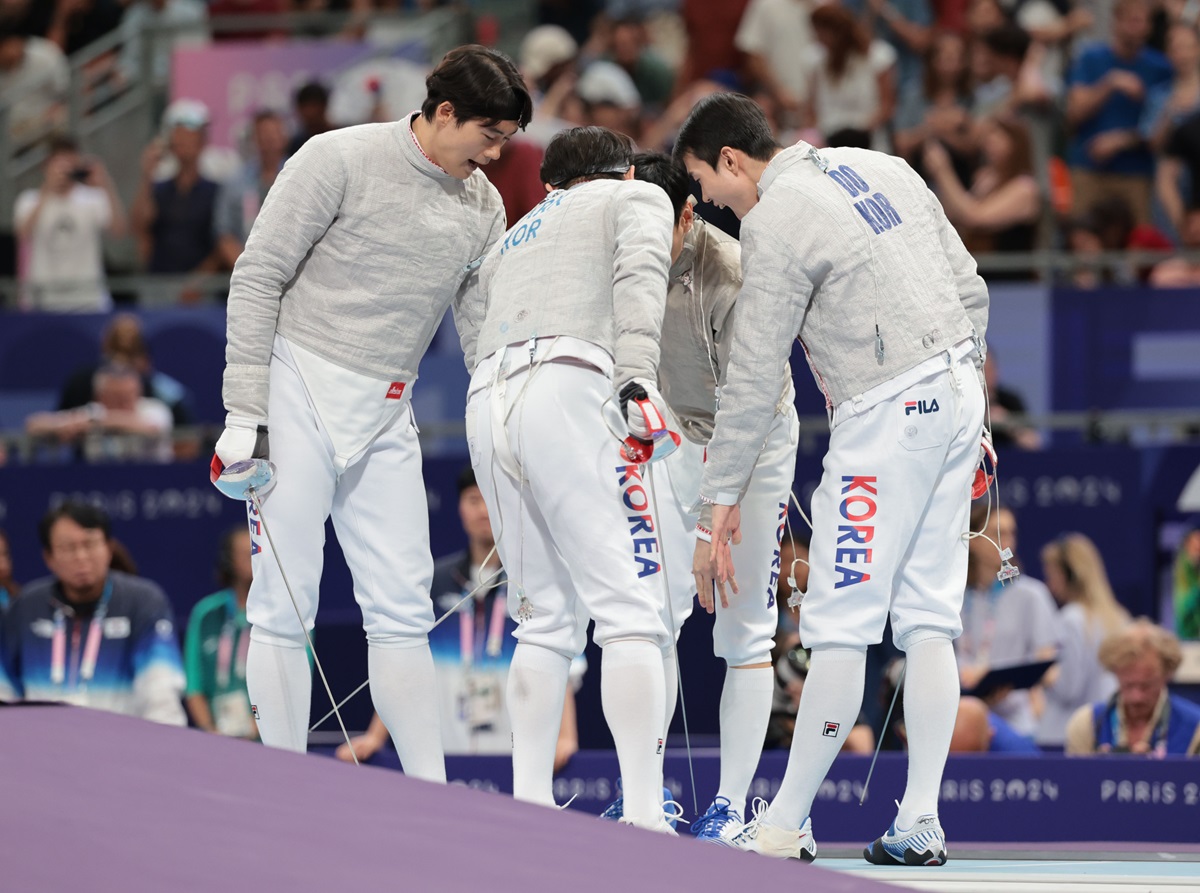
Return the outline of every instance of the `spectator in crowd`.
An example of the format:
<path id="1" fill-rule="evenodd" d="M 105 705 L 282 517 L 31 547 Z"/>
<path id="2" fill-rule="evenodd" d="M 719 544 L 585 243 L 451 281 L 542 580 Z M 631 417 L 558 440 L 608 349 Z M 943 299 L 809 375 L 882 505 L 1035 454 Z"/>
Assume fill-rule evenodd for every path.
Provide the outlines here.
<path id="1" fill-rule="evenodd" d="M 168 107 L 164 115 L 165 142 L 155 139 L 143 153 L 141 182 L 131 213 L 143 263 L 148 272 L 158 274 L 212 273 L 217 267 L 213 221 L 219 185 L 201 175 L 199 162 L 206 143 L 209 118 L 207 107 L 195 100 L 177 100 Z M 176 174 L 168 180 L 154 182 L 155 171 L 167 150 L 175 158 L 178 168 Z"/>
<path id="2" fill-rule="evenodd" d="M 1154 267 L 1149 280 L 1150 284 L 1157 287 L 1180 288 L 1193 288 L 1200 285 L 1200 262 L 1182 257 L 1174 257 L 1161 262 Z M 1200 252 L 1200 205 L 1187 211 L 1183 219 L 1181 234 L 1182 247 L 1192 252 Z"/>
<path id="3" fill-rule="evenodd" d="M 1034 249 L 1037 226 L 1043 211 L 1043 199 L 1034 171 L 1031 143 L 1028 128 L 1018 120 L 1001 117 L 983 119 L 977 127 L 983 163 L 977 168 L 969 190 L 959 178 L 948 151 L 937 141 L 927 142 L 924 152 L 924 166 L 949 220 L 959 231 L 968 249 L 974 252 L 1029 252 Z M 1003 274 L 989 278 L 1012 278 Z"/>
<path id="4" fill-rule="evenodd" d="M 997 546 L 1011 549 L 1017 555 L 1017 526 L 1013 512 L 1000 506 L 989 512 L 989 504 L 978 504 L 971 510 L 970 531 L 984 534 L 969 540 L 967 586 L 962 611 L 963 632 L 954 643 L 963 691 L 970 694 L 991 668 L 1028 663 L 1053 658 L 1056 652 L 1054 601 L 1045 586 L 1024 573 L 1004 584 L 996 578 L 1002 563 Z M 1022 735 L 1032 736 L 1036 728 L 1036 718 L 1030 691 L 1000 691 L 986 699 L 990 708 Z"/>
<path id="5" fill-rule="evenodd" d="M 0 614 L 7 610 L 19 596 L 22 589 L 21 584 L 14 579 L 14 569 L 11 544 L 6 531 L 0 528 Z"/>
<path id="6" fill-rule="evenodd" d="M 576 61 L 579 54 L 579 46 L 569 32 L 556 25 L 541 25 L 528 32 L 520 45 L 519 66 L 534 104 L 534 118 L 524 133 L 524 138 L 544 148 L 557 132 L 572 125 L 566 120 L 570 106 L 579 104 L 574 91 L 578 78 Z"/>
<path id="7" fill-rule="evenodd" d="M 172 377 L 154 368 L 149 348 L 140 318 L 132 313 L 118 313 L 113 316 L 102 332 L 100 347 L 100 362 L 83 367 L 72 374 L 60 392 L 58 410 L 65 410 L 84 406 L 94 400 L 93 379 L 100 365 L 126 365 L 132 367 L 142 378 L 144 394 L 162 401 L 170 408 L 174 426 L 178 428 L 190 424 L 192 420 L 190 404 L 193 397 L 184 385 Z"/>
<path id="8" fill-rule="evenodd" d="M 929 0 L 846 0 L 844 5 L 861 20 L 865 20 L 869 30 L 875 38 L 886 41 L 896 53 L 896 67 L 895 78 L 897 91 L 901 92 L 919 84 L 922 77 L 922 62 L 931 45 L 933 37 L 933 12 Z"/>
<path id="9" fill-rule="evenodd" d="M 115 0 L 55 0 L 53 16 L 45 36 L 60 47 L 65 55 L 70 56 L 117 28 L 124 12 L 123 4 Z"/>
<path id="10" fill-rule="evenodd" d="M 1027 32 L 1015 24 L 1006 24 L 984 31 L 972 46 L 972 70 L 975 81 L 971 114 L 978 118 L 994 115 L 1023 115 L 1030 109 L 1050 102 L 1051 95 L 1035 66 L 1030 64 L 1031 41 Z"/>
<path id="11" fill-rule="evenodd" d="M 1095 234 L 1098 240 L 1097 250 L 1108 252 L 1134 251 L 1145 252 L 1149 251 L 1170 252 L 1174 247 L 1166 236 L 1149 223 L 1136 222 L 1134 210 L 1127 199 L 1119 195 L 1112 195 L 1097 201 L 1088 214 L 1071 224 Z M 1116 266 L 1103 270 L 1099 278 L 1103 282 L 1131 283 L 1148 280 L 1153 268 L 1149 264 L 1139 268 L 1128 262 L 1124 262 Z"/>
<path id="12" fill-rule="evenodd" d="M 1173 572 L 1173 601 L 1175 625 L 1178 636 L 1182 639 L 1195 640 L 1200 638 L 1200 528 L 1193 528 L 1186 533 L 1175 557 Z"/>
<path id="13" fill-rule="evenodd" d="M 1068 724 L 1065 750 L 1067 754 L 1128 753 L 1157 756 L 1174 755 L 1200 756 L 1200 707 L 1182 697 L 1169 694 L 1167 684 L 1183 660 L 1178 638 L 1143 616 L 1102 643 L 1099 655 L 1101 664 L 1116 675 L 1118 691 L 1111 699 L 1080 707 L 1072 716 Z"/>
<path id="14" fill-rule="evenodd" d="M 988 708 L 985 702 L 976 697 L 964 696 L 960 699 L 958 711 L 949 749 L 951 753 L 974 752 L 978 753 L 1033 754 L 1042 752 L 1033 739 L 1015 732 L 1010 725 Z"/>
<path id="15" fill-rule="evenodd" d="M 70 71 L 66 58 L 58 46 L 43 37 L 29 36 L 12 25 L 0 23 L 0 104 L 8 107 L 10 137 L 18 150 L 27 147 L 65 120 L 65 102 L 70 83 Z"/>
<path id="16" fill-rule="evenodd" d="M 751 83 L 759 85 L 773 98 L 779 108 L 780 124 L 785 129 L 806 124 L 809 116 L 804 110 L 810 98 L 811 74 L 811 57 L 817 46 L 810 15 L 817 5 L 814 0 L 750 0 L 735 36 L 735 47 L 746 55 L 746 73 Z"/>
<path id="17" fill-rule="evenodd" d="M 254 117 L 252 127 L 255 157 L 247 162 L 236 176 L 220 188 L 214 210 L 214 229 L 221 266 L 231 270 L 244 249 L 246 239 L 265 198 L 286 158 L 287 136 L 282 116 L 272 111 L 260 111 Z"/>
<path id="18" fill-rule="evenodd" d="M 675 80 L 675 73 L 651 46 L 643 15 L 635 12 L 629 12 L 612 22 L 606 58 L 623 68 L 633 81 L 644 105 L 654 112 L 661 110 L 670 99 Z"/>
<path id="19" fill-rule="evenodd" d="M 993 444 L 998 447 L 1013 446 L 1023 449 L 1037 450 L 1042 447 L 1042 438 L 1036 430 L 1028 426 L 1022 419 L 1027 412 L 1024 398 L 1014 390 L 1000 383 L 996 350 L 990 345 L 983 370 L 987 392 Z"/>
<path id="20" fill-rule="evenodd" d="M 216 571 L 222 589 L 200 600 L 191 611 L 185 640 L 184 655 L 187 680 L 186 705 L 193 724 L 203 730 L 237 738 L 257 739 L 258 735 L 247 690 L 245 671 L 250 629 L 246 618 L 246 603 L 252 578 L 251 559 L 252 542 L 247 527 L 243 524 L 227 532 L 221 542 Z"/>
<path id="21" fill-rule="evenodd" d="M 67 502 L 47 513 L 38 525 L 44 559 L 53 576 L 30 583 L 0 622 L 0 700 L 57 701 L 121 713 L 175 726 L 186 723 L 181 700 L 184 676 L 169 602 L 159 586 L 148 580 L 110 569 L 110 521 L 105 511 L 89 504 Z"/>
<path id="22" fill-rule="evenodd" d="M 1169 27 L 1166 43 L 1166 54 L 1174 73 L 1171 80 L 1159 84 L 1148 91 L 1140 124 L 1140 132 L 1151 148 L 1157 152 L 1164 148 L 1172 132 L 1184 119 L 1200 110 L 1200 34 L 1194 24 L 1176 22 Z"/>
<path id="23" fill-rule="evenodd" d="M 676 81 L 675 94 L 680 94 L 698 80 L 719 79 L 726 83 L 741 85 L 746 56 L 734 43 L 749 0 L 682 0 L 680 12 L 686 36 L 686 50 Z"/>
<path id="24" fill-rule="evenodd" d="M 146 73 L 141 69 L 147 56 L 143 40 L 153 41 L 149 53 L 149 82 L 158 89 L 166 89 L 169 81 L 171 56 L 175 48 L 207 43 L 209 39 L 208 8 L 204 0 L 133 0 L 127 7 L 121 23 L 124 39 L 120 54 L 119 65 L 123 78 L 130 83 L 138 82 Z"/>
<path id="25" fill-rule="evenodd" d="M 601 126 L 629 136 L 636 141 L 640 135 L 642 101 L 634 82 L 625 71 L 614 63 L 601 60 L 592 63 L 585 69 L 577 84 L 576 91 L 583 105 L 583 124 Z"/>
<path id="26" fill-rule="evenodd" d="M 102 366 L 93 377 L 94 401 L 83 407 L 63 411 L 35 413 L 26 420 L 26 432 L 32 437 L 52 438 L 60 442 L 77 445 L 83 458 L 90 462 L 118 461 L 169 462 L 172 458 L 171 430 L 172 422 L 171 411 L 161 400 L 144 396 L 142 378 L 131 366 L 114 365 Z"/>
<path id="27" fill-rule="evenodd" d="M 851 145 L 885 151 L 888 147 L 885 125 L 891 120 L 895 106 L 895 50 L 885 41 L 871 38 L 870 34 L 848 9 L 828 2 L 812 12 L 812 25 L 819 47 L 815 55 L 810 84 L 814 123 L 830 145 Z"/>
<path id="28" fill-rule="evenodd" d="M 1145 46 L 1151 25 L 1150 0 L 1118 0 L 1114 8 L 1111 42 L 1090 46 L 1079 53 L 1070 71 L 1067 101 L 1067 121 L 1074 131 L 1068 150 L 1077 212 L 1091 207 L 1097 200 L 1114 195 L 1127 199 L 1139 223 L 1149 222 L 1153 158 L 1138 128 L 1147 91 L 1171 79 L 1171 66 L 1162 54 Z"/>
<path id="29" fill-rule="evenodd" d="M 430 590 L 438 613 L 455 610 L 458 623 L 451 617 L 429 635 L 440 692 L 442 738 L 446 754 L 511 753 L 511 730 L 506 704 L 508 670 L 516 644 L 513 634 L 516 626 L 507 611 L 507 577 L 501 567 L 486 506 L 470 466 L 458 475 L 459 516 L 467 537 L 467 548 L 437 560 Z M 554 762 L 555 771 L 560 771 L 579 748 L 574 699 L 587 664 L 581 656 L 572 663 Z M 384 747 L 390 736 L 378 715 L 374 716 L 367 732 L 338 747 L 337 758 L 351 762 L 350 746 L 360 762 L 368 759 Z M 474 591 L 474 597 L 460 605 L 463 598 Z"/>
<path id="30" fill-rule="evenodd" d="M 1200 110 L 1189 115 L 1170 131 L 1162 155 L 1159 159 L 1156 172 L 1156 194 L 1169 221 L 1182 238 L 1185 227 L 1184 219 L 1188 209 L 1200 208 Z"/>
<path id="31" fill-rule="evenodd" d="M 1064 743 L 1067 723 L 1074 712 L 1083 705 L 1106 700 L 1116 691 L 1116 679 L 1100 665 L 1098 654 L 1101 642 L 1126 626 L 1131 618 L 1114 597 L 1102 559 L 1094 543 L 1082 533 L 1070 533 L 1044 546 L 1041 556 L 1046 585 L 1059 608 L 1057 618 L 1058 661 L 1046 675 L 1043 685 L 1044 704 L 1035 737 L 1039 745 L 1059 747 Z"/>
<path id="32" fill-rule="evenodd" d="M 111 178 L 100 159 L 81 156 L 74 141 L 62 136 L 51 139 L 40 188 L 23 191 L 17 198 L 14 215 L 15 230 L 28 251 L 28 266 L 24 280 L 27 292 L 23 303 L 32 308 L 54 311 L 102 312 L 112 307 L 105 280 L 102 237 L 106 232 L 120 238 L 126 231 L 125 214 Z"/>
<path id="33" fill-rule="evenodd" d="M 296 131 L 289 143 L 287 149 L 287 156 L 295 154 L 305 142 L 312 137 L 335 129 L 335 125 L 329 120 L 328 111 L 330 95 L 329 89 L 320 81 L 310 81 L 297 90 L 294 101 L 294 108 L 298 126 Z"/>
<path id="34" fill-rule="evenodd" d="M 927 140 L 936 140 L 950 153 L 957 175 L 962 182 L 969 180 L 974 159 L 975 143 L 972 134 L 970 74 L 967 62 L 966 43 L 961 35 L 949 32 L 937 32 L 925 57 L 922 77 L 900 89 L 894 126 L 896 131 L 894 141 L 896 152 L 919 169 L 921 149 Z"/>

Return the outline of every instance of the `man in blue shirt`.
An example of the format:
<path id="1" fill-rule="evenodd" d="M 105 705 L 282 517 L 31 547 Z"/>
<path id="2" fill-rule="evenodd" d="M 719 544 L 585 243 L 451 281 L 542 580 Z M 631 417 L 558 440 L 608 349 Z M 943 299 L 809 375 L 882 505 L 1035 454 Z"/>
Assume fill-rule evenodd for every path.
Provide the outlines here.
<path id="1" fill-rule="evenodd" d="M 1112 38 L 1108 44 L 1095 44 L 1081 51 L 1068 76 L 1067 119 L 1074 132 L 1067 152 L 1074 188 L 1074 211 L 1084 213 L 1098 200 L 1113 194 L 1127 198 L 1140 224 L 1149 222 L 1153 157 L 1138 128 L 1147 90 L 1172 78 L 1170 63 L 1162 54 L 1145 46 L 1151 27 L 1151 10 L 1148 0 L 1118 0 L 1114 9 Z"/>
<path id="2" fill-rule="evenodd" d="M 165 724 L 185 725 L 181 700 L 184 676 L 169 603 L 158 585 L 132 575 L 108 570 L 112 557 L 107 514 L 92 505 L 68 502 L 49 512 L 39 524 L 44 560 L 54 576 L 30 583 L 3 618 L 0 628 L 0 701 L 56 701 L 136 716 Z"/>

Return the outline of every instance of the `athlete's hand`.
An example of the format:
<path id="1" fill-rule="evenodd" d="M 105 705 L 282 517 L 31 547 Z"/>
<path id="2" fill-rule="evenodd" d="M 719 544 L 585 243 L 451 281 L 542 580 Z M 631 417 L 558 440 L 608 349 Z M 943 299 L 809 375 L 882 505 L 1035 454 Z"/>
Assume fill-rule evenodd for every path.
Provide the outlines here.
<path id="1" fill-rule="evenodd" d="M 735 577 L 735 572 L 731 552 L 731 544 L 741 544 L 740 519 L 740 506 L 713 505 L 712 555 L 710 569 L 721 597 L 723 607 L 728 607 L 728 599 L 724 584 L 729 583 L 735 595 L 739 592 Z"/>
<path id="2" fill-rule="evenodd" d="M 693 576 L 700 605 L 708 613 L 714 613 L 715 590 L 711 566 L 713 551 L 710 543 L 698 538 L 695 547 L 693 561 Z M 722 607 L 728 607 L 727 603 L 723 598 Z"/>
<path id="3" fill-rule="evenodd" d="M 630 434 L 642 441 L 651 441 L 656 433 L 660 435 L 666 427 L 665 401 L 653 383 L 647 380 L 635 378 L 629 381 L 620 391 L 618 395 L 622 412 L 626 419 Z"/>

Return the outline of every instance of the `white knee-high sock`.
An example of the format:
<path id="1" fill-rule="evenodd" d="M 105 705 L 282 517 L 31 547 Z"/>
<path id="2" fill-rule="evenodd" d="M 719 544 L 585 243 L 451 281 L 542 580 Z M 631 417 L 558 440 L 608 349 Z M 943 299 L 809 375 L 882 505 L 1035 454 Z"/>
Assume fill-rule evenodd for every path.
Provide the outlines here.
<path id="1" fill-rule="evenodd" d="M 311 700 L 312 678 L 304 642 L 284 644 L 276 637 L 270 643 L 261 641 L 252 635 L 247 654 L 246 672 L 248 692 L 256 717 L 261 740 L 267 746 L 299 752 L 306 752 Z"/>
<path id="2" fill-rule="evenodd" d="M 658 749 L 663 731 L 665 688 L 662 649 L 653 641 L 628 639 L 609 643 L 602 648 L 601 691 L 604 714 L 613 737 L 622 776 L 624 817 L 633 823 L 645 827 L 652 827 L 662 822 L 662 774 Z"/>
<path id="3" fill-rule="evenodd" d="M 906 653 L 907 665 L 903 692 L 905 725 L 908 741 L 908 774 L 905 792 L 898 811 L 897 824 L 898 829 L 909 829 L 921 815 L 936 814 L 939 791 L 956 718 L 960 691 L 955 657 L 951 640 L 939 637 L 925 640 L 910 646 Z"/>
<path id="4" fill-rule="evenodd" d="M 507 687 L 507 703 L 513 735 L 513 791 L 515 799 L 551 806 L 555 805 L 553 790 L 553 767 L 571 661 L 561 654 L 543 647 L 526 643 L 518 643 L 510 666 Z"/>
<path id="5" fill-rule="evenodd" d="M 720 785 L 717 796 L 728 798 L 733 808 L 743 815 L 746 797 L 763 749 L 774 690 L 774 671 L 771 666 L 748 668 L 727 668 L 720 703 Z"/>
<path id="6" fill-rule="evenodd" d="M 392 737 L 405 774 L 424 780 L 445 783 L 446 779 L 437 684 L 431 651 L 427 643 L 406 647 L 384 646 L 368 642 L 368 667 L 372 700 L 376 710 Z"/>
<path id="7" fill-rule="evenodd" d="M 799 828 L 808 815 L 817 791 L 856 720 L 862 703 L 865 678 L 866 649 L 814 649 L 801 697 L 787 768 L 778 793 L 771 805 L 766 822 L 776 826 L 791 829 Z"/>
<path id="8" fill-rule="evenodd" d="M 664 742 L 664 746 L 659 756 L 659 769 L 661 775 L 665 753 L 665 745 L 678 700 L 678 670 L 675 651 L 670 647 L 662 651 L 663 659 L 665 707 L 664 712 L 665 720 L 661 737 Z"/>

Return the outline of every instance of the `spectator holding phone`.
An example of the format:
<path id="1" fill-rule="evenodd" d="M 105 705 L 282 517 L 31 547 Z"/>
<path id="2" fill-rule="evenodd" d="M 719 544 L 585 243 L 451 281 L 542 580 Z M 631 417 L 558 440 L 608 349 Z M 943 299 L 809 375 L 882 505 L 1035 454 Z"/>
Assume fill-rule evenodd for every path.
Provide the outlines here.
<path id="1" fill-rule="evenodd" d="M 15 204 L 14 223 L 25 260 L 23 267 L 23 305 L 41 310 L 87 312 L 110 310 L 111 300 L 105 281 L 102 236 L 106 232 L 118 237 L 125 233 L 124 210 L 106 168 L 98 159 L 82 156 L 74 140 L 57 136 L 50 141 L 41 187 L 21 192 Z"/>

